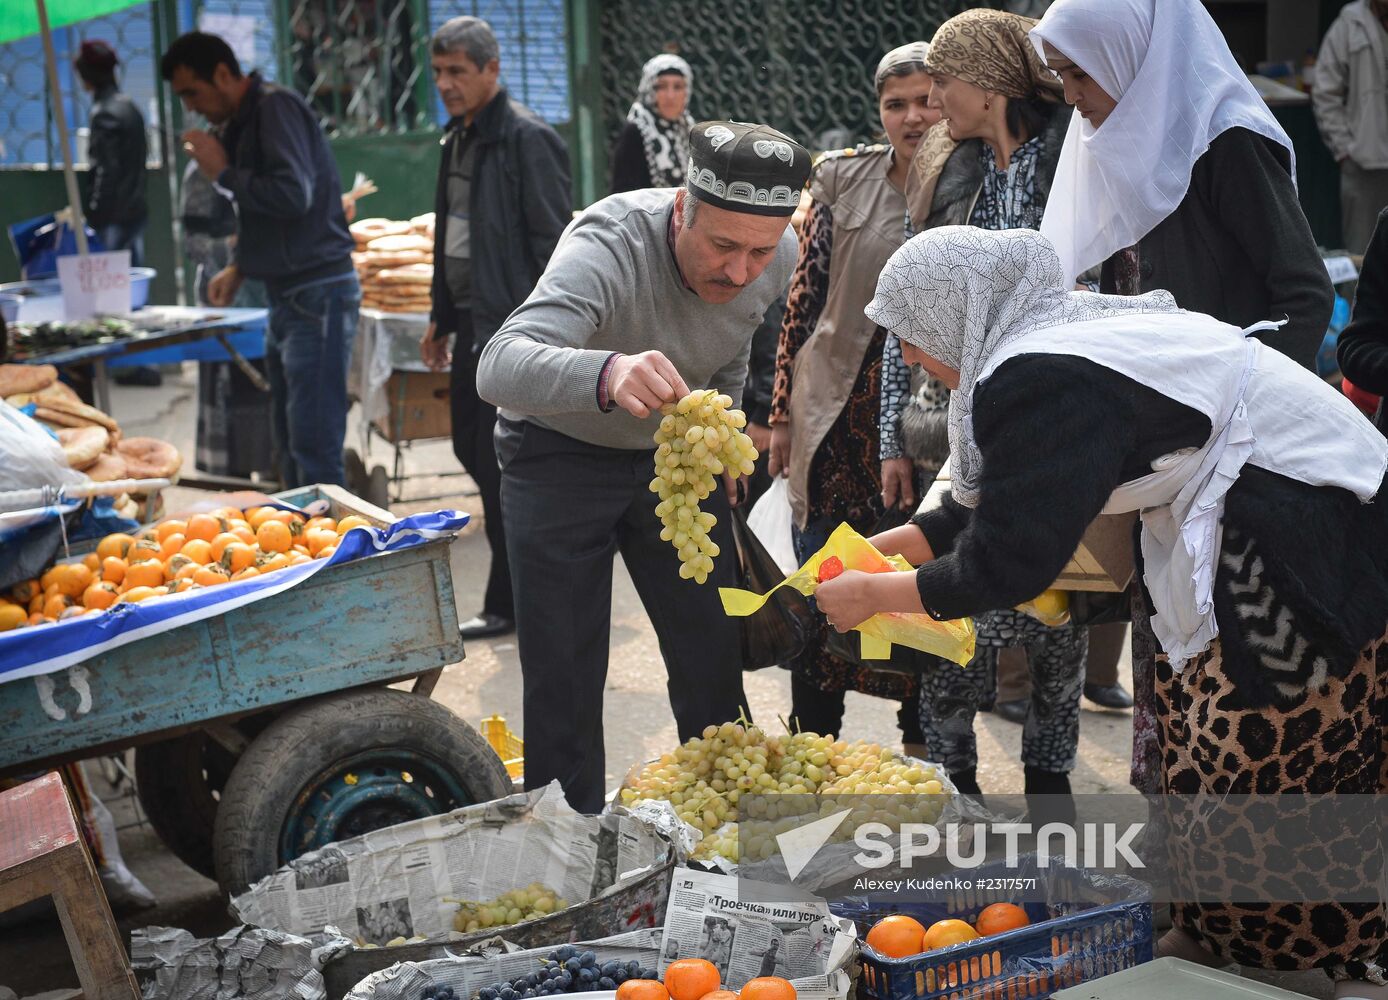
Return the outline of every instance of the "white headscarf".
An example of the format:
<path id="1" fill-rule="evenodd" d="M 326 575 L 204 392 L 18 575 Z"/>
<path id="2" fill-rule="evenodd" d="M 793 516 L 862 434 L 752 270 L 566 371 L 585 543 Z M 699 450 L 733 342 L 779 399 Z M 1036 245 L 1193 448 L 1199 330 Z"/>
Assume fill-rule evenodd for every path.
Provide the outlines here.
<path id="1" fill-rule="evenodd" d="M 880 276 L 875 297 L 864 310 L 868 318 L 961 374 L 958 388 L 950 393 L 949 430 L 952 495 L 961 505 L 976 506 L 982 459 L 973 435 L 972 414 L 974 388 L 994 352 L 1019 337 L 1042 328 L 1132 313 L 1181 313 L 1171 295 L 1163 290 L 1140 296 L 1112 296 L 1066 291 L 1060 260 L 1052 244 L 1032 230 L 990 231 L 967 226 L 948 226 L 931 229 L 909 240 L 890 258 Z"/>
<path id="2" fill-rule="evenodd" d="M 636 100 L 629 109 L 627 120 L 636 125 L 641 134 L 652 187 L 675 187 L 683 184 L 690 155 L 688 133 L 696 123 L 688 109 L 688 102 L 680 119 L 671 122 L 659 114 L 655 94 L 657 80 L 663 73 L 677 72 L 685 78 L 692 97 L 692 71 L 688 63 L 679 56 L 667 53 L 651 58 L 643 67 Z"/>
<path id="3" fill-rule="evenodd" d="M 1043 43 L 1048 43 L 1096 81 L 1118 104 L 1099 129 L 1075 114 L 1066 137 L 1041 228 L 1059 252 L 1067 282 L 1144 237 L 1177 208 L 1189 189 L 1193 166 L 1220 133 L 1241 126 L 1288 148 L 1295 178 L 1295 156 L 1291 141 L 1236 63 L 1215 23 L 1198 0 L 1057 0 L 1029 35 L 1044 58 Z"/>

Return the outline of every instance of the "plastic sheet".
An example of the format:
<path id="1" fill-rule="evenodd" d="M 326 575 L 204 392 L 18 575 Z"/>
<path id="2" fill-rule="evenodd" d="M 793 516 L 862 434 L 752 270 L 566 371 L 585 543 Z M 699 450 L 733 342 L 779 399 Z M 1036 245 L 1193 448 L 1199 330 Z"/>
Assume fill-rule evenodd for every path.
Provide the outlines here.
<path id="1" fill-rule="evenodd" d="M 940 622 L 926 614 L 883 613 L 874 616 L 855 628 L 861 635 L 862 658 L 870 660 L 884 660 L 890 657 L 892 644 L 903 645 L 965 665 L 973 658 L 976 633 L 971 618 Z M 830 536 L 826 544 L 798 570 L 777 587 L 761 595 L 730 588 L 719 588 L 725 613 L 734 617 L 745 617 L 758 611 L 779 587 L 790 587 L 807 596 L 812 596 L 817 586 L 820 564 L 831 557 L 839 558 L 845 569 L 869 572 L 914 572 L 914 568 L 901 556 L 885 557 L 865 538 L 847 524 L 841 524 Z"/>

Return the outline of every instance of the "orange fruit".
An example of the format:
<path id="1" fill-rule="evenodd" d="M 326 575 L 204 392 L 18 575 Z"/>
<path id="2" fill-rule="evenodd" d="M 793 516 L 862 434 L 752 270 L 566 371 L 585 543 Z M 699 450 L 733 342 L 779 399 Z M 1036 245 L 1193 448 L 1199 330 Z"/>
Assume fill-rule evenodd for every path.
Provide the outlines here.
<path id="1" fill-rule="evenodd" d="M 132 536 L 122 533 L 115 533 L 104 537 L 98 544 L 96 552 L 103 560 L 109 557 L 125 558 L 129 549 L 133 544 L 135 540 Z"/>
<path id="2" fill-rule="evenodd" d="M 164 583 L 165 577 L 164 565 L 159 562 L 141 562 L 130 565 L 127 570 L 123 583 L 124 589 L 128 590 L 144 587 L 157 587 Z"/>
<path id="3" fill-rule="evenodd" d="M 981 935 L 965 921 L 951 918 L 937 921 L 926 930 L 922 943 L 924 951 L 930 951 L 977 939 Z"/>
<path id="4" fill-rule="evenodd" d="M 138 540 L 131 546 L 127 558 L 128 562 L 132 564 L 151 560 L 162 562 L 163 556 L 159 542 L 151 538 Z"/>
<path id="5" fill-rule="evenodd" d="M 45 617 L 56 619 L 62 612 L 76 605 L 77 601 L 74 597 L 61 593 L 55 593 L 46 598 L 43 603 L 42 612 Z"/>
<path id="6" fill-rule="evenodd" d="M 17 584 L 11 588 L 10 595 L 16 603 L 26 604 L 36 596 L 42 593 L 42 587 L 37 579 L 28 579 Z"/>
<path id="7" fill-rule="evenodd" d="M 331 557 L 335 552 L 338 546 L 334 545 L 331 545 L 324 548 L 320 549 L 315 558 L 320 559 L 326 559 Z"/>
<path id="8" fill-rule="evenodd" d="M 226 545 L 218 561 L 224 570 L 229 574 L 233 575 L 254 565 L 257 550 L 239 541 L 235 541 L 230 544 Z"/>
<path id="9" fill-rule="evenodd" d="M 49 595 L 40 591 L 34 595 L 29 602 L 26 609 L 31 612 L 40 612 Z"/>
<path id="10" fill-rule="evenodd" d="M 49 620 L 40 612 L 35 611 L 30 614 L 28 620 L 28 624 L 32 626 L 41 624 Z"/>
<path id="11" fill-rule="evenodd" d="M 61 574 L 59 565 L 55 565 L 40 576 L 39 581 L 40 588 L 46 593 L 56 587 L 58 579 Z"/>
<path id="12" fill-rule="evenodd" d="M 289 527 L 282 522 L 273 520 L 266 520 L 260 525 L 256 532 L 257 543 L 264 552 L 286 552 L 291 548 L 292 538 Z"/>
<path id="13" fill-rule="evenodd" d="M 252 529 L 256 530 L 275 513 L 277 509 L 269 506 L 264 506 L 248 509 L 245 513 L 245 519 Z"/>
<path id="14" fill-rule="evenodd" d="M 127 568 L 127 564 L 124 559 L 116 556 L 106 557 L 102 562 L 101 579 L 108 582 L 119 584 L 123 581 Z"/>
<path id="15" fill-rule="evenodd" d="M 732 990 L 718 989 L 707 994 L 700 1000 L 738 1000 L 738 994 Z"/>
<path id="16" fill-rule="evenodd" d="M 208 514 L 196 514 L 188 519 L 187 528 L 184 533 L 189 540 L 198 539 L 206 541 L 210 543 L 216 536 L 222 532 L 222 524 L 214 517 Z"/>
<path id="17" fill-rule="evenodd" d="M 187 525 L 185 521 L 174 519 L 163 522 L 155 528 L 155 538 L 162 543 L 169 535 L 176 534 L 186 535 L 186 531 Z"/>
<path id="18" fill-rule="evenodd" d="M 229 582 L 229 577 L 219 564 L 210 564 L 199 568 L 192 576 L 193 582 L 201 586 L 215 586 Z"/>
<path id="19" fill-rule="evenodd" d="M 105 581 L 101 581 L 91 584 L 84 592 L 82 598 L 84 607 L 91 609 L 106 609 L 115 603 L 119 597 L 119 591 L 115 584 Z"/>
<path id="20" fill-rule="evenodd" d="M 656 980 L 638 979 L 629 979 L 619 985 L 616 991 L 616 1000 L 669 1000 L 669 994 L 662 983 Z"/>
<path id="21" fill-rule="evenodd" d="M 296 551 L 289 554 L 290 564 L 295 566 L 311 562 L 313 560 L 308 555 L 300 551 Z"/>
<path id="22" fill-rule="evenodd" d="M 256 538 L 254 530 L 244 521 L 232 522 L 229 531 L 244 543 L 252 546 L 256 546 Z"/>
<path id="23" fill-rule="evenodd" d="M 209 541 L 204 539 L 190 539 L 179 552 L 196 562 L 204 565 L 212 561 L 211 554 L 211 545 Z"/>
<path id="24" fill-rule="evenodd" d="M 253 566 L 247 566 L 233 573 L 230 579 L 233 581 L 237 581 L 254 577 L 260 575 L 260 570 Z"/>
<path id="25" fill-rule="evenodd" d="M 180 533 L 171 533 L 160 540 L 160 551 L 162 560 L 166 560 L 171 556 L 181 551 L 182 547 L 186 544 L 186 539 L 184 535 Z"/>
<path id="26" fill-rule="evenodd" d="M 1001 933 L 1029 925 L 1030 921 L 1024 909 L 1012 903 L 1000 902 L 990 905 L 980 912 L 975 922 L 975 927 L 980 935 L 986 936 Z"/>
<path id="27" fill-rule="evenodd" d="M 906 915 L 893 914 L 878 921 L 869 931 L 865 939 L 867 944 L 880 954 L 890 958 L 902 958 L 920 954 L 924 949 L 921 943 L 926 930 L 920 922 Z"/>
<path id="28" fill-rule="evenodd" d="M 321 550 L 329 546 L 335 546 L 340 538 L 335 531 L 324 527 L 308 528 L 304 536 L 310 555 L 317 556 Z"/>
<path id="29" fill-rule="evenodd" d="M 67 609 L 57 616 L 59 621 L 79 617 L 88 613 L 89 609 L 80 605 L 76 605 Z"/>
<path id="30" fill-rule="evenodd" d="M 316 528 L 325 528 L 336 533 L 336 527 L 337 523 L 335 519 L 327 516 L 317 516 L 309 519 L 304 526 L 305 531 Z"/>
<path id="31" fill-rule="evenodd" d="M 174 577 L 174 581 L 188 580 L 191 581 L 196 572 L 202 568 L 201 564 L 191 561 L 181 565 L 175 572 Z"/>
<path id="32" fill-rule="evenodd" d="M 796 990 L 790 982 L 780 977 L 771 976 L 755 978 L 747 982 L 738 993 L 739 1000 L 796 1000 Z"/>
<path id="33" fill-rule="evenodd" d="M 178 552 L 165 559 L 163 565 L 165 582 L 178 578 L 179 572 L 189 566 L 195 566 L 199 565 L 189 557 Z"/>
<path id="34" fill-rule="evenodd" d="M 667 966 L 663 979 L 665 987 L 673 1000 L 700 1000 L 707 994 L 720 988 L 720 976 L 716 967 L 705 959 L 693 958 L 676 960 Z"/>
<path id="35" fill-rule="evenodd" d="M 277 509 L 272 511 L 269 516 L 269 520 L 275 520 L 285 524 L 291 528 L 291 532 L 296 535 L 300 534 L 303 530 L 304 520 L 303 516 L 291 511 Z"/>
<path id="36" fill-rule="evenodd" d="M 101 559 L 94 551 L 85 555 L 82 560 L 82 564 L 92 571 L 94 575 L 99 575 L 101 563 Z"/>
<path id="37" fill-rule="evenodd" d="M 258 566 L 262 574 L 273 572 L 291 565 L 291 560 L 289 555 L 285 553 L 277 553 L 266 556 L 263 554 Z"/>
<path id="38" fill-rule="evenodd" d="M 181 593 L 193 590 L 198 589 L 198 585 L 191 580 L 191 570 L 189 576 L 182 578 L 177 578 L 169 582 L 166 586 L 167 592 L 171 594 Z M 198 567 L 194 564 L 192 565 L 194 572 Z"/>
<path id="39" fill-rule="evenodd" d="M 80 563 L 57 564 L 44 578 L 50 581 L 44 592 L 53 591 L 75 598 L 79 597 L 94 580 L 95 576 L 90 569 Z"/>
<path id="40" fill-rule="evenodd" d="M 145 586 L 130 589 L 123 593 L 120 599 L 119 603 L 137 603 L 158 595 L 164 592 L 164 588 L 156 588 Z"/>
<path id="41" fill-rule="evenodd" d="M 0 607 L 0 633 L 24 626 L 28 619 L 28 613 L 25 608 L 19 605 L 8 603 Z"/>
<path id="42" fill-rule="evenodd" d="M 356 527 L 371 527 L 371 522 L 363 516 L 357 515 L 350 515 L 338 521 L 337 528 L 339 535 L 343 535 L 349 530 Z"/>
<path id="43" fill-rule="evenodd" d="M 240 520 L 243 516 L 241 511 L 234 507 L 228 506 L 224 506 L 208 512 L 210 515 L 220 520 L 229 521 Z"/>
<path id="44" fill-rule="evenodd" d="M 230 532 L 221 532 L 211 541 L 210 555 L 211 561 L 220 561 L 223 553 L 228 545 L 233 544 L 240 544 L 241 540 L 238 536 Z"/>

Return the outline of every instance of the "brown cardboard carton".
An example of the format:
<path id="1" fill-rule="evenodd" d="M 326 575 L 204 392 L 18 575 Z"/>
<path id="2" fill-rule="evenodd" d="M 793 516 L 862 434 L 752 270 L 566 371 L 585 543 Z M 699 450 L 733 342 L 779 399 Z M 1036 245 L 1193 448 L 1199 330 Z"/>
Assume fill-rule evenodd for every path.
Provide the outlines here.
<path id="1" fill-rule="evenodd" d="M 1054 589 L 1099 592 L 1120 592 L 1126 589 L 1135 571 L 1133 543 L 1136 512 L 1108 515 L 1102 514 L 1094 520 L 1086 531 L 1075 553 L 1053 585 Z"/>
<path id="2" fill-rule="evenodd" d="M 451 417 L 449 399 L 449 372 L 409 372 L 397 370 L 390 375 L 384 391 L 387 403 L 386 413 L 375 421 L 376 428 L 388 441 L 393 442 L 448 437 L 451 433 Z"/>

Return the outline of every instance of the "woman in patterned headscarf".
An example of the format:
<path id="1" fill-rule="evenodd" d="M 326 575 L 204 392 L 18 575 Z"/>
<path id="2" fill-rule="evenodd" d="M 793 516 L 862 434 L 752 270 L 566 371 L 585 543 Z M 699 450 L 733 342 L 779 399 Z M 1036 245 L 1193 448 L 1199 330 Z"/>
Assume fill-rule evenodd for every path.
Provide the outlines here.
<path id="1" fill-rule="evenodd" d="M 644 65 L 636 99 L 629 109 L 626 121 L 612 152 L 612 193 L 656 187 L 676 187 L 683 184 L 689 159 L 688 131 L 695 123 L 687 108 L 692 86 L 692 71 L 687 62 L 679 56 L 667 53 L 652 58 Z"/>
<path id="2" fill-rule="evenodd" d="M 930 131 L 915 152 L 907 185 L 907 227 L 910 232 L 963 223 L 990 230 L 1039 228 L 1069 120 L 1058 79 L 1045 67 L 1028 36 L 1034 20 L 1001 11 L 977 8 L 945 21 L 933 38 L 927 68 L 934 82 L 931 103 L 941 109 L 944 120 Z M 920 676 L 920 718 L 931 759 L 943 761 L 962 792 L 979 793 L 974 716 L 991 703 L 1002 717 L 1025 723 L 1022 754 L 1027 793 L 1069 794 L 1068 772 L 1074 767 L 1088 633 L 1068 625 L 1052 629 L 1021 613 L 1001 608 L 979 619 L 978 654 L 967 670 L 930 656 Z M 913 381 L 895 337 L 886 337 L 883 361 L 881 423 L 883 500 L 915 510 L 914 475 L 936 472 L 950 452 L 943 427 L 948 395 L 943 385 L 922 375 Z M 1008 693 L 1024 687 L 1030 673 L 1031 698 Z"/>
<path id="3" fill-rule="evenodd" d="M 881 59 L 874 75 L 880 121 L 889 142 L 830 151 L 816 161 L 808 190 L 811 198 L 800 240 L 800 255 L 790 289 L 777 352 L 775 385 L 770 415 L 769 474 L 786 476 L 794 523 L 794 542 L 800 562 L 822 547 L 831 531 L 845 521 L 864 533 L 873 531 L 883 514 L 877 470 L 877 424 L 882 331 L 862 315 L 884 262 L 902 243 L 906 177 L 913 153 L 938 116 L 928 107 L 931 84 L 925 71 L 926 43 L 916 42 L 893 49 Z M 838 734 L 848 689 L 898 701 L 903 743 L 912 754 L 921 751 L 912 677 L 847 663 L 816 642 L 792 663 L 792 712 L 803 731 Z"/>

